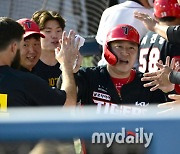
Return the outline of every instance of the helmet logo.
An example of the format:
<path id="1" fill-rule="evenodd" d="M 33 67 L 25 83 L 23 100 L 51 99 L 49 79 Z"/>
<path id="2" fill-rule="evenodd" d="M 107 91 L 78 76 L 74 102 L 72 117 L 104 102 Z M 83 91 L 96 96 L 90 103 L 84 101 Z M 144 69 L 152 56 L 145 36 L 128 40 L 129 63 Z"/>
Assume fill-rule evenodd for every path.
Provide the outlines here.
<path id="1" fill-rule="evenodd" d="M 25 23 L 30 30 L 31 27 L 31 22 L 27 21 Z"/>
<path id="2" fill-rule="evenodd" d="M 131 28 L 123 26 L 122 29 L 124 30 L 124 34 L 127 35 L 128 35 L 129 31 L 130 29 L 131 31 Z"/>

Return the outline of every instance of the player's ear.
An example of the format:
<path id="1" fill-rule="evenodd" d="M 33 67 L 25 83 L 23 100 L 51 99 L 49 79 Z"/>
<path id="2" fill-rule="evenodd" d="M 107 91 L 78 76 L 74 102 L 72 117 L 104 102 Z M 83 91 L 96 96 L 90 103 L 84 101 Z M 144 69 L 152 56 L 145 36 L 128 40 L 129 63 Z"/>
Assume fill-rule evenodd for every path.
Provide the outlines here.
<path id="1" fill-rule="evenodd" d="M 11 53 L 15 55 L 18 49 L 19 45 L 17 41 L 13 41 L 10 45 L 10 51 L 13 52 Z"/>

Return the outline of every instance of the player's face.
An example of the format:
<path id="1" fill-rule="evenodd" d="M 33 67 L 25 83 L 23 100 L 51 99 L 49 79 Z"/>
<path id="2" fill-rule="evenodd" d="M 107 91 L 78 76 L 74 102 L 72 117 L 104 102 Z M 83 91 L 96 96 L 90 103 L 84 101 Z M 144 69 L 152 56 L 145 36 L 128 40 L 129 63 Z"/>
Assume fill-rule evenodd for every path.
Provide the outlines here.
<path id="1" fill-rule="evenodd" d="M 34 66 L 35 66 L 39 59 L 41 54 L 41 48 L 40 37 L 38 38 L 30 37 L 30 38 L 23 40 L 21 44 L 21 49 L 20 53 L 21 61 L 21 65 L 25 68 L 31 71 Z"/>
<path id="2" fill-rule="evenodd" d="M 62 29 L 59 24 L 58 21 L 54 20 L 50 20 L 45 23 L 45 28 L 41 31 L 45 36 L 45 38 L 41 38 L 41 43 L 43 51 L 44 50 L 49 50 L 54 51 L 55 48 L 59 46 L 59 39 L 61 39 L 62 35 Z"/>
<path id="3" fill-rule="evenodd" d="M 134 64 L 136 60 L 138 52 L 138 45 L 135 43 L 134 43 L 127 41 L 115 41 L 111 43 L 111 50 L 118 58 L 118 62 L 111 68 L 115 70 L 114 71 L 121 73 L 129 73 L 133 67 Z"/>

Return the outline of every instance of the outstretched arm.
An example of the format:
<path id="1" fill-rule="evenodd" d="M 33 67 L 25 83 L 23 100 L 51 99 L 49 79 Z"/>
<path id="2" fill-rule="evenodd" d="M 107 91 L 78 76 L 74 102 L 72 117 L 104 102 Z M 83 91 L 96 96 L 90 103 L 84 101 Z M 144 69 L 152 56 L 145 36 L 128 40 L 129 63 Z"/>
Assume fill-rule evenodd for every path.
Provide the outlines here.
<path id="1" fill-rule="evenodd" d="M 66 32 L 63 32 L 62 39 L 62 40 L 60 43 L 60 48 L 56 48 L 55 52 L 56 56 L 56 58 L 61 65 L 62 75 L 62 81 L 61 90 L 65 90 L 66 92 L 66 97 L 65 106 L 74 106 L 76 105 L 77 97 L 77 92 L 74 78 L 73 71 L 73 65 L 76 58 L 76 56 L 78 53 L 78 45 L 79 44 L 75 45 L 75 32 L 71 30 L 68 35 L 69 36 L 66 36 Z"/>
<path id="2" fill-rule="evenodd" d="M 138 11 L 134 12 L 134 17 L 142 21 L 145 26 L 148 30 L 153 31 L 165 38 L 166 40 L 168 39 L 167 36 L 167 30 L 169 26 L 164 25 L 160 25 L 155 19 L 151 18 L 148 14 L 140 12 L 136 12 Z"/>

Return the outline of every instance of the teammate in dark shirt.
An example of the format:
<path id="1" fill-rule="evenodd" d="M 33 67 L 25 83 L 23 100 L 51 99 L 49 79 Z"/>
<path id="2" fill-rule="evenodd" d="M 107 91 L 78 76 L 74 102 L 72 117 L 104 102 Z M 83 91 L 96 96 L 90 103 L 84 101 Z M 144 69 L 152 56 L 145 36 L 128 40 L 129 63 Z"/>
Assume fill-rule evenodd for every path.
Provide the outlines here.
<path id="1" fill-rule="evenodd" d="M 175 60 L 178 64 L 180 61 L 180 54 L 179 50 L 180 48 L 180 44 L 177 44 L 171 43 L 156 33 L 149 31 L 146 35 L 141 41 L 139 56 L 139 68 L 138 66 L 139 71 L 143 72 L 153 72 L 157 71 L 158 67 L 157 68 L 156 63 L 161 59 L 165 64 L 166 57 L 170 55 L 170 58 L 175 58 Z M 179 5 L 176 0 L 169 0 L 165 1 L 161 0 L 155 0 L 154 5 L 154 13 L 155 17 L 159 20 L 159 24 L 164 25 L 170 26 L 173 25 L 179 25 L 180 23 L 180 9 Z M 180 93 L 180 89 L 179 85 L 175 85 L 176 92 Z"/>
<path id="2" fill-rule="evenodd" d="M 180 45 L 176 44 L 173 44 L 167 41 L 162 37 L 156 33 L 149 31 L 146 35 L 142 40 L 141 43 L 140 47 L 139 60 L 139 71 L 143 72 L 153 72 L 157 70 L 157 68 L 156 64 L 160 58 L 165 64 L 166 57 L 169 56 L 172 58 L 174 57 L 178 62 L 179 60 L 180 53 L 179 51 Z M 171 25 L 176 25 L 180 24 L 180 8 L 177 2 L 177 0 L 169 0 L 165 1 L 161 0 L 155 0 L 154 5 L 154 13 L 155 17 L 159 20 L 159 24 L 164 25 L 170 26 Z"/>
<path id="3" fill-rule="evenodd" d="M 56 86 L 56 83 L 61 73 L 60 66 L 60 65 L 61 64 L 57 63 L 53 66 L 48 65 L 44 63 L 42 62 L 44 61 L 39 60 L 38 62 L 33 69 L 32 73 L 36 75 L 37 75 L 43 79 L 47 82 L 48 81 L 49 86 L 54 87 Z"/>
<path id="4" fill-rule="evenodd" d="M 39 76 L 48 82 L 50 87 L 55 87 L 58 78 L 61 73 L 61 70 L 59 69 L 60 65 L 57 61 L 55 57 L 55 48 L 59 46 L 59 39 L 61 39 L 63 30 L 64 30 L 65 26 L 65 21 L 57 12 L 53 11 L 52 11 L 43 10 L 35 12 L 32 16 L 32 20 L 36 22 L 38 25 L 40 29 L 41 33 L 45 34 L 45 38 L 42 38 L 41 41 L 42 52 L 41 53 L 40 59 L 36 65 L 33 69 L 32 73 L 33 73 Z"/>
<path id="5" fill-rule="evenodd" d="M 122 104 L 126 105 L 133 104 L 136 106 L 148 106 L 149 104 L 167 102 L 166 95 L 162 91 L 158 90 L 150 93 L 149 88 L 144 88 L 143 86 L 144 82 L 141 82 L 141 78 L 143 74 L 136 70 L 132 69 L 137 57 L 138 51 L 139 39 L 139 35 L 136 29 L 129 25 L 118 25 L 109 31 L 104 48 L 104 56 L 108 62 L 107 66 L 103 66 L 90 68 L 82 68 L 76 73 L 75 77 L 78 88 L 78 99 L 82 105 L 96 105 L 99 112 L 102 106 L 106 107 L 105 108 L 104 112 L 120 112 L 124 110 L 131 110 L 133 112 L 142 112 L 131 108 L 127 109 L 126 106 L 121 107 L 117 106 Z"/>
<path id="6" fill-rule="evenodd" d="M 12 69 L 10 66 L 18 66 L 20 54 L 20 46 L 22 42 L 22 38 L 24 31 L 22 26 L 13 20 L 5 17 L 0 17 L 0 93 L 6 97 L 7 105 L 10 106 L 29 106 L 52 105 L 76 105 L 76 89 L 74 81 L 73 73 L 72 68 L 73 70 L 73 64 L 75 59 L 69 59 L 70 54 L 71 55 L 76 57 L 77 53 L 74 51 L 77 51 L 77 47 L 74 48 L 74 44 L 71 42 L 74 42 L 75 34 L 72 30 L 68 37 L 63 32 L 62 44 L 60 52 L 57 52 L 56 57 L 59 62 L 61 62 L 62 70 L 63 83 L 61 89 L 63 90 L 58 90 L 50 88 L 45 81 L 38 77 L 30 73 L 27 73 Z"/>

